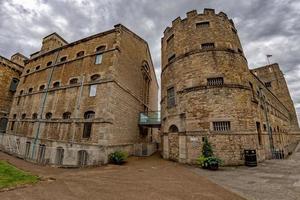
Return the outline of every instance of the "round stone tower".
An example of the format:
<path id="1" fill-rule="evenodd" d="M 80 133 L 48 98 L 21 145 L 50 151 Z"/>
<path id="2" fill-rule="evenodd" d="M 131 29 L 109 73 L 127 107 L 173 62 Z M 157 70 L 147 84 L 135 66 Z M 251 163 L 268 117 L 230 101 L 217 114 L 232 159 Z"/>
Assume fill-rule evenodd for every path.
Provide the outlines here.
<path id="1" fill-rule="evenodd" d="M 202 141 L 206 135 L 214 147 L 216 154 L 225 160 L 226 164 L 236 164 L 237 160 L 240 160 L 240 145 L 247 149 L 247 142 L 251 146 L 251 141 L 239 136 L 249 133 L 249 130 L 255 130 L 254 125 L 249 123 L 249 119 L 253 118 L 249 99 L 251 96 L 251 90 L 249 84 L 249 71 L 240 41 L 233 21 L 223 12 L 216 14 L 213 9 L 204 9 L 204 14 L 198 14 L 197 11 L 189 11 L 185 19 L 177 18 L 172 22 L 172 27 L 167 27 L 161 40 L 162 46 L 162 68 L 161 79 L 162 83 L 161 96 L 162 123 L 163 141 L 163 154 L 165 158 L 182 162 L 194 162 L 201 152 Z"/>

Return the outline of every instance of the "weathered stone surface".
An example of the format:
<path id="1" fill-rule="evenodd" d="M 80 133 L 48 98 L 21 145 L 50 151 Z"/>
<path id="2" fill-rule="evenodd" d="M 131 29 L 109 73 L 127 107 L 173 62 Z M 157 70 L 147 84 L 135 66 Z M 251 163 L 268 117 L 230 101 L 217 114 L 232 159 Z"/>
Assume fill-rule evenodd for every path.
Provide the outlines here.
<path id="1" fill-rule="evenodd" d="M 26 63 L 24 71 L 21 77 L 21 81 L 14 99 L 9 120 L 8 133 L 2 136 L 2 148 L 7 151 L 12 152 L 23 158 L 26 153 L 26 142 L 30 142 L 29 159 L 36 161 L 41 154 L 40 145 L 46 145 L 44 160 L 46 164 L 57 164 L 57 147 L 64 148 L 63 165 L 69 165 L 76 166 L 79 161 L 79 151 L 84 150 L 87 154 L 87 165 L 95 165 L 107 162 L 107 155 L 116 150 L 126 150 L 131 156 L 134 152 L 134 144 L 151 142 L 150 129 L 142 134 L 138 125 L 139 113 L 145 111 L 156 111 L 158 107 L 157 97 L 158 93 L 158 85 L 148 46 L 145 41 L 122 25 L 116 25 L 114 29 L 73 42 L 69 44 L 56 33 L 50 35 L 44 38 L 41 51 L 34 53 Z M 91 137 L 83 138 L 84 123 L 92 123 Z M 88 111 L 96 112 L 92 119 L 85 119 L 84 114 Z M 103 55 L 101 64 L 95 64 L 97 54 Z M 96 96 L 90 96 L 91 85 L 96 86 Z M 65 112 L 71 112 L 70 118 L 62 119 Z M 52 119 L 46 119 L 46 113 L 52 113 Z M 14 145 L 17 139 L 20 141 L 18 147 Z M 70 82 L 73 78 L 77 78 L 77 83 Z M 93 75 L 98 75 L 97 80 L 92 80 Z M 61 83 L 58 87 L 54 87 L 55 82 Z M 101 46 L 105 47 L 97 52 L 96 49 Z M 60 61 L 61 57 L 66 57 L 66 61 Z M 77 56 L 83 50 L 83 55 Z M 22 117 L 23 113 L 27 116 Z M 34 117 L 37 113 L 38 117 Z"/>
<path id="2" fill-rule="evenodd" d="M 162 85 L 161 95 L 162 121 L 162 133 L 169 142 L 168 153 L 175 152 L 172 147 L 176 148 L 177 141 L 170 129 L 173 124 L 178 128 L 179 134 L 186 137 L 186 142 L 180 142 L 180 147 L 187 156 L 181 155 L 180 162 L 194 163 L 197 157 L 201 154 L 202 138 L 207 136 L 214 148 L 215 154 L 225 161 L 229 165 L 244 164 L 244 149 L 257 149 L 257 156 L 260 161 L 271 157 L 270 143 L 269 136 L 272 130 L 274 149 L 284 150 L 285 154 L 291 151 L 295 142 L 294 138 L 299 132 L 299 127 L 295 121 L 296 117 L 291 99 L 284 78 L 277 64 L 271 66 L 276 71 L 269 76 L 264 72 L 268 79 L 260 79 L 260 76 L 256 76 L 249 70 L 234 23 L 223 13 L 215 14 L 214 10 L 206 9 L 203 14 L 198 14 L 194 11 L 187 14 L 187 18 L 183 19 L 178 18 L 172 22 L 172 27 L 167 28 L 162 39 L 162 73 L 161 77 Z M 230 121 L 230 130 L 221 132 L 215 131 L 212 124 L 219 121 Z M 172 87 L 175 89 L 175 106 L 171 107 L 167 106 L 167 90 Z M 277 75 L 277 84 L 282 84 L 273 88 L 275 92 L 266 87 L 264 82 Z M 208 78 L 222 77 L 224 81 L 222 85 L 208 85 Z M 260 124 L 260 135 L 256 123 Z"/>

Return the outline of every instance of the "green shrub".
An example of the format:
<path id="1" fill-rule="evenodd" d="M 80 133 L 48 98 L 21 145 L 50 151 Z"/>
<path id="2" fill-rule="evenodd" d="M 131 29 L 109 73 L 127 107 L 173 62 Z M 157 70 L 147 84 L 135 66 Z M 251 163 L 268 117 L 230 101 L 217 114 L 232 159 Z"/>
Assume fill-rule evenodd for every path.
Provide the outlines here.
<path id="1" fill-rule="evenodd" d="M 197 158 L 196 163 L 201 167 L 207 169 L 217 170 L 220 165 L 222 165 L 222 160 L 218 158 L 213 155 L 213 150 L 211 145 L 208 141 L 207 136 L 206 138 L 205 136 L 204 141 L 202 148 L 202 155 Z"/>
<path id="2" fill-rule="evenodd" d="M 121 164 L 125 163 L 128 156 L 126 152 L 121 151 L 117 151 L 115 152 L 114 152 L 109 155 L 109 159 L 110 163 L 121 165 Z"/>
<path id="3" fill-rule="evenodd" d="M 213 156 L 213 150 L 211 145 L 208 141 L 207 136 L 206 138 L 205 136 L 204 141 L 202 148 L 202 155 L 204 155 L 204 157 L 209 157 Z"/>

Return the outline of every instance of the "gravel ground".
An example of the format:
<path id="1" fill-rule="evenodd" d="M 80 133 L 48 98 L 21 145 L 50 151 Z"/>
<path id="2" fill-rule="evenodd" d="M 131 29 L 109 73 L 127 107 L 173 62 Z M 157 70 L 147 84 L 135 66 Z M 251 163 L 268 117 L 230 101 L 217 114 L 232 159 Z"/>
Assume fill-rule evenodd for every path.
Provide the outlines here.
<path id="1" fill-rule="evenodd" d="M 1 152 L 0 153 L 0 160 L 6 160 L 13 164 L 19 168 L 40 176 L 45 180 L 33 185 L 9 191 L 0 192 L 0 200 L 42 200 L 46 199 L 57 200 L 74 200 L 78 199 L 83 200 L 87 199 L 128 200 L 182 200 L 191 200 L 195 199 L 200 200 L 242 200 L 243 198 L 210 181 L 202 176 L 194 172 L 192 167 L 164 160 L 157 155 L 146 158 L 141 158 L 131 157 L 128 163 L 122 166 L 108 165 L 96 168 L 82 169 L 62 169 L 35 165 L 13 157 Z"/>

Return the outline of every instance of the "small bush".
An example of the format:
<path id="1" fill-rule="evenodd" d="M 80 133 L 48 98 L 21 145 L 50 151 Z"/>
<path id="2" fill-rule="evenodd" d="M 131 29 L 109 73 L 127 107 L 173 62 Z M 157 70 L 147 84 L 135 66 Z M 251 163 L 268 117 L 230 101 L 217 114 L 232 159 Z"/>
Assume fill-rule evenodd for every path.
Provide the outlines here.
<path id="1" fill-rule="evenodd" d="M 126 162 L 126 160 L 128 156 L 126 152 L 121 151 L 117 151 L 115 152 L 114 152 L 109 155 L 109 159 L 110 163 L 111 163 L 115 164 L 120 165 Z"/>

